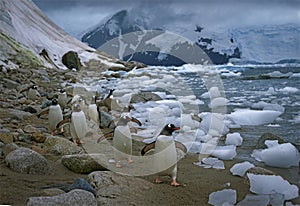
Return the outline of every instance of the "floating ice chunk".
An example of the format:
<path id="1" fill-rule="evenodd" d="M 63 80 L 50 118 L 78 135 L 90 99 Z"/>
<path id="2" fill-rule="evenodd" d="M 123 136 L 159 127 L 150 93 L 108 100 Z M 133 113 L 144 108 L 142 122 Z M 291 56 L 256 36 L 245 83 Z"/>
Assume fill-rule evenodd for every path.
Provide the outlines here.
<path id="1" fill-rule="evenodd" d="M 273 72 L 266 74 L 272 78 L 287 78 L 289 77 L 294 73 L 290 72 L 286 73 L 282 73 L 279 71 L 273 71 Z"/>
<path id="2" fill-rule="evenodd" d="M 283 179 L 281 176 L 269 175 L 258 175 L 250 173 L 246 173 L 249 179 L 250 185 L 250 191 L 256 194 L 263 194 L 267 195 L 276 194 L 282 194 L 285 201 L 286 200 L 290 200 L 298 197 L 298 187 L 295 185 L 291 185 L 288 181 Z"/>
<path id="3" fill-rule="evenodd" d="M 224 162 L 220 160 L 217 158 L 207 157 L 209 158 L 203 158 L 202 161 L 196 162 L 193 164 L 199 166 L 206 168 L 223 169 L 225 169 Z"/>
<path id="4" fill-rule="evenodd" d="M 285 87 L 282 89 L 277 90 L 280 92 L 287 93 L 294 93 L 299 92 L 299 89 L 298 89 L 294 87 Z"/>
<path id="5" fill-rule="evenodd" d="M 292 78 L 300 78 L 300 73 L 294 73 L 289 77 Z"/>
<path id="6" fill-rule="evenodd" d="M 236 152 L 236 146 L 232 145 L 227 145 L 229 146 L 216 146 L 214 150 L 212 151 L 211 155 L 215 157 L 217 157 L 222 160 L 231 160 L 235 157 L 237 153 Z"/>
<path id="7" fill-rule="evenodd" d="M 296 115 L 298 116 L 295 116 L 293 120 L 289 120 L 289 122 L 296 123 L 300 123 L 300 115 Z"/>
<path id="8" fill-rule="evenodd" d="M 269 205 L 270 199 L 269 195 L 247 195 L 243 200 L 238 203 L 237 202 L 237 206 L 267 206 Z"/>
<path id="9" fill-rule="evenodd" d="M 274 141 L 266 141 L 268 147 L 267 149 L 259 150 L 253 150 L 251 156 L 255 158 L 257 161 L 261 161 L 265 163 L 266 165 L 276 167 L 288 168 L 292 166 L 299 166 L 300 156 L 299 152 L 295 146 L 290 143 L 278 144 L 278 142 Z"/>
<path id="10" fill-rule="evenodd" d="M 221 97 L 217 97 L 217 98 L 212 99 L 208 106 L 210 107 L 208 108 L 214 108 L 223 106 L 224 108 L 228 102 L 229 101 L 225 98 Z"/>
<path id="11" fill-rule="evenodd" d="M 263 101 L 261 101 L 257 103 L 254 103 L 251 107 L 255 109 L 259 109 L 268 110 L 278 111 L 282 113 L 286 110 L 285 109 L 283 106 L 277 104 L 267 103 Z"/>
<path id="12" fill-rule="evenodd" d="M 196 121 L 192 119 L 191 115 L 189 114 L 182 114 L 181 117 L 181 124 L 182 126 L 186 125 L 184 126 L 188 126 L 192 129 L 199 128 L 199 122 Z"/>
<path id="13" fill-rule="evenodd" d="M 209 196 L 209 200 L 208 203 L 215 206 L 221 206 L 225 204 L 230 205 L 234 205 L 236 203 L 236 199 L 237 193 L 236 195 L 236 190 L 229 189 L 225 189 L 223 190 L 211 193 Z"/>
<path id="14" fill-rule="evenodd" d="M 200 118 L 202 118 L 202 120 L 200 124 L 200 129 L 207 133 L 208 133 L 209 130 L 214 130 L 218 132 L 218 134 L 223 135 L 229 132 L 228 126 L 227 128 L 224 118 L 225 120 L 225 116 L 221 114 L 213 113 L 206 113 L 200 115 Z"/>
<path id="15" fill-rule="evenodd" d="M 209 92 L 209 95 L 211 99 L 218 98 L 216 97 L 221 97 L 221 94 L 218 87 L 211 87 L 208 92 Z"/>
<path id="16" fill-rule="evenodd" d="M 231 167 L 230 171 L 233 175 L 237 175 L 243 177 L 248 169 L 253 168 L 251 167 L 255 167 L 255 165 L 252 165 L 254 164 L 247 162 L 249 161 L 246 161 L 242 163 L 238 163 L 232 166 L 232 169 Z"/>
<path id="17" fill-rule="evenodd" d="M 281 112 L 268 110 L 259 111 L 257 110 L 244 109 L 240 109 L 228 115 L 228 117 L 234 121 L 236 123 L 240 125 L 263 125 L 272 123 L 276 118 L 282 114 Z"/>
<path id="18" fill-rule="evenodd" d="M 225 144 L 228 145 L 233 145 L 238 146 L 242 145 L 243 139 L 239 133 L 235 132 L 236 133 L 230 133 L 226 135 L 226 137 Z"/>

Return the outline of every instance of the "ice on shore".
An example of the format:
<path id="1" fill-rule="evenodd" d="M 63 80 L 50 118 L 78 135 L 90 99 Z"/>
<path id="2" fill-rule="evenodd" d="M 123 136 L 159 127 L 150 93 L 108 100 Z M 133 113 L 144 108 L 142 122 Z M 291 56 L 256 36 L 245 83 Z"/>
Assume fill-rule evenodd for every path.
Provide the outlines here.
<path id="1" fill-rule="evenodd" d="M 225 117 L 224 115 L 215 113 L 201 113 L 199 117 L 203 119 L 202 120 L 200 124 L 200 129 L 204 131 L 206 134 L 208 133 L 212 134 L 216 136 L 220 136 L 225 134 L 229 132 L 229 130 L 227 126 L 226 127 Z M 215 133 L 210 132 L 208 131 L 213 131 L 211 130 L 215 131 Z"/>
<path id="2" fill-rule="evenodd" d="M 238 146 L 242 145 L 243 139 L 239 133 L 235 132 L 236 133 L 230 133 L 226 135 L 226 137 L 225 144 L 228 145 L 233 145 Z"/>
<path id="3" fill-rule="evenodd" d="M 260 110 L 240 109 L 226 116 L 230 119 L 233 120 L 236 124 L 243 125 L 264 125 L 272 123 L 278 117 L 282 114 L 282 113 L 278 111 L 266 110 L 260 111 L 262 110 Z"/>
<path id="4" fill-rule="evenodd" d="M 266 165 L 275 167 L 288 168 L 292 166 L 299 166 L 300 156 L 299 152 L 295 146 L 290 143 L 278 144 L 278 140 L 268 140 L 264 142 L 268 148 L 266 149 L 261 149 L 253 150 L 251 156 L 255 158 L 257 161 L 261 161 L 265 163 Z"/>
<path id="5" fill-rule="evenodd" d="M 274 195 L 278 194 L 282 194 L 283 196 L 282 198 L 285 200 L 290 200 L 298 197 L 298 187 L 295 185 L 291 185 L 288 181 L 283 179 L 281 176 L 269 175 L 258 175 L 250 173 L 246 173 L 249 179 L 250 185 L 250 191 L 256 194 L 265 195 L 272 195 L 274 198 Z"/>
<path id="6" fill-rule="evenodd" d="M 230 172 L 234 175 L 235 175 L 243 177 L 247 171 L 249 169 L 253 167 L 255 167 L 255 165 L 252 165 L 254 164 L 247 162 L 249 161 L 246 161 L 242 163 L 238 163 L 232 166 L 232 169 L 231 167 Z"/>
<path id="7" fill-rule="evenodd" d="M 269 195 L 247 195 L 243 200 L 237 203 L 237 206 L 268 206 L 270 201 L 270 199 Z"/>
<path id="8" fill-rule="evenodd" d="M 237 197 L 237 195 L 236 190 L 230 189 L 224 189 L 224 190 L 213 192 L 209 195 L 209 199 L 208 203 L 215 206 L 230 205 L 235 205 Z"/>
<path id="9" fill-rule="evenodd" d="M 231 160 L 237 155 L 236 150 L 236 146 L 232 145 L 229 145 L 225 146 L 216 146 L 214 150 L 212 151 L 211 155 L 218 158 L 222 160 Z"/>
<path id="10" fill-rule="evenodd" d="M 217 158 L 207 157 L 209 158 L 204 158 L 200 161 L 198 162 L 194 162 L 194 166 L 195 165 L 206 168 L 223 169 L 225 169 L 224 162 L 220 160 Z"/>

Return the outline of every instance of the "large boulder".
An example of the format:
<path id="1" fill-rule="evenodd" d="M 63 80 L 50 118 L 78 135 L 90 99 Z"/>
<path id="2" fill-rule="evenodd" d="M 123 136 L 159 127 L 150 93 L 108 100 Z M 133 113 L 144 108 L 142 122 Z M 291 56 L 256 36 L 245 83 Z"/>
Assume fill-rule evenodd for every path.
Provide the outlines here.
<path id="1" fill-rule="evenodd" d="M 29 198 L 27 202 L 27 206 L 54 206 L 58 205 L 63 206 L 76 205 L 97 206 L 97 202 L 94 196 L 91 192 L 89 192 L 84 190 L 76 189 L 67 193 L 48 197 L 49 196 L 33 197 L 29 197 Z"/>
<path id="2" fill-rule="evenodd" d="M 51 168 L 48 162 L 45 157 L 44 157 L 38 153 L 30 149 L 22 147 L 19 148 L 11 152 L 6 156 L 5 161 L 6 163 L 13 171 L 21 173 L 34 174 L 47 174 L 50 172 Z"/>
<path id="3" fill-rule="evenodd" d="M 137 103 L 142 102 L 155 101 L 162 100 L 162 98 L 158 95 L 154 93 L 150 92 L 141 92 L 137 94 L 133 94 L 131 98 L 131 102 L 129 103 Z"/>
<path id="4" fill-rule="evenodd" d="M 58 155 L 79 154 L 78 153 L 83 153 L 83 149 L 79 147 L 72 142 L 64 138 L 59 137 L 57 136 L 47 135 L 46 139 L 44 143 L 44 149 L 53 154 Z"/>
<path id="5" fill-rule="evenodd" d="M 102 205 L 145 205 L 144 198 L 152 187 L 154 184 L 140 178 L 130 176 L 122 175 L 109 171 L 96 171 L 88 174 L 89 181 L 95 189 L 97 199 L 99 204 Z"/>
<path id="6" fill-rule="evenodd" d="M 72 171 L 76 173 L 80 173 L 85 174 L 98 170 L 108 170 L 93 159 L 93 157 L 97 154 L 75 154 L 73 155 L 64 155 L 62 158 L 62 164 L 67 168 Z"/>
<path id="7" fill-rule="evenodd" d="M 71 69 L 75 68 L 76 70 L 80 70 L 82 65 L 81 64 L 80 60 L 77 53 L 78 52 L 70 51 L 66 53 L 65 53 L 62 58 L 62 62 L 67 68 Z"/>
<path id="8" fill-rule="evenodd" d="M 288 143 L 285 141 L 280 137 L 271 133 L 264 133 L 258 140 L 258 141 L 255 147 L 257 149 L 262 149 L 267 148 L 265 144 L 265 141 L 268 140 L 278 140 L 278 142 L 279 144 Z"/>

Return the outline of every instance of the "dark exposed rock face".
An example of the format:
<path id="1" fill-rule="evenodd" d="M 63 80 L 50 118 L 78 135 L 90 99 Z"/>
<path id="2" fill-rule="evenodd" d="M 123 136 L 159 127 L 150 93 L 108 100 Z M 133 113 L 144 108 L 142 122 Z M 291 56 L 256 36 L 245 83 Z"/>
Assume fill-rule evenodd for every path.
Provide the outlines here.
<path id="1" fill-rule="evenodd" d="M 65 53 L 62 58 L 62 62 L 67 68 L 71 69 L 75 68 L 76 70 L 80 70 L 82 66 L 79 58 L 77 53 L 73 51 L 68 51 L 70 52 Z"/>

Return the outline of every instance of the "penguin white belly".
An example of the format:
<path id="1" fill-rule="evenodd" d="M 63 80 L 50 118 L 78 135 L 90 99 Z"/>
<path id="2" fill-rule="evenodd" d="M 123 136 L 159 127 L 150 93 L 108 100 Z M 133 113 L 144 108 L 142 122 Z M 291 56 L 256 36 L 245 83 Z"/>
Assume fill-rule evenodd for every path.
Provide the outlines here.
<path id="1" fill-rule="evenodd" d="M 61 93 L 63 94 L 59 94 L 58 97 L 58 104 L 62 107 L 60 108 L 65 108 L 67 104 L 68 100 L 66 93 Z"/>
<path id="2" fill-rule="evenodd" d="M 91 104 L 90 106 L 89 104 L 88 112 L 89 118 L 97 124 L 101 123 L 100 122 L 99 119 L 98 109 L 97 111 L 97 105 L 95 104 Z"/>
<path id="3" fill-rule="evenodd" d="M 71 117 L 70 132 L 73 139 L 80 139 L 84 138 L 88 130 L 87 127 L 86 119 L 85 115 L 83 111 L 79 111 L 81 112 L 73 112 Z"/>
<path id="4" fill-rule="evenodd" d="M 50 105 L 48 117 L 49 127 L 50 130 L 53 131 L 56 129 L 56 125 L 61 121 L 63 120 L 63 116 L 62 111 L 59 105 L 52 105 L 51 107 Z"/>
<path id="5" fill-rule="evenodd" d="M 153 164 L 155 171 L 159 172 L 159 174 L 164 175 L 171 175 L 173 179 L 175 177 L 176 179 L 177 167 L 177 154 L 176 150 L 175 143 L 172 136 L 170 136 L 160 135 L 159 137 L 158 135 L 155 145 L 155 151 L 153 160 Z"/>
<path id="6" fill-rule="evenodd" d="M 128 125 L 124 126 L 118 126 L 115 128 L 113 140 L 113 145 L 115 149 L 115 154 L 116 158 L 128 158 L 132 153 L 132 139 L 129 127 Z"/>
<path id="7" fill-rule="evenodd" d="M 38 97 L 39 96 L 40 96 L 39 92 L 37 90 L 33 89 L 29 89 L 28 94 L 28 99 L 33 100 L 33 101 L 37 99 Z"/>

